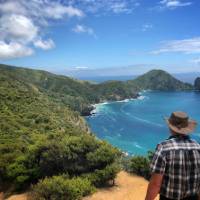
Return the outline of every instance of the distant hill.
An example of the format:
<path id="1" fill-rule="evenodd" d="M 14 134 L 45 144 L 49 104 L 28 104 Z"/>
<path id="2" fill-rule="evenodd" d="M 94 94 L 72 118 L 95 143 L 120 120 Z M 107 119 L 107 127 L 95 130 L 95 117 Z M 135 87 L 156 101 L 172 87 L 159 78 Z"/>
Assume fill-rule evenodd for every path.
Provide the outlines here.
<path id="1" fill-rule="evenodd" d="M 157 90 L 168 91 L 189 90 L 193 89 L 193 87 L 192 85 L 188 83 L 184 83 L 174 77 L 168 73 L 162 70 L 151 70 L 143 75 L 136 78 L 136 79 L 128 81 L 127 83 L 131 86 L 135 87 L 138 90 Z"/>

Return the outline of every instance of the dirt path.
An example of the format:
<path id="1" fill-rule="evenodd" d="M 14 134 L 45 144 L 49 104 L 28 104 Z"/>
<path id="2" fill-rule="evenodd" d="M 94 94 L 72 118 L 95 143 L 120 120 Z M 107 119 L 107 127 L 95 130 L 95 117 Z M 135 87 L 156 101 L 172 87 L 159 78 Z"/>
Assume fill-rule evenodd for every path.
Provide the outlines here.
<path id="1" fill-rule="evenodd" d="M 90 196 L 83 198 L 83 200 L 144 200 L 148 183 L 149 182 L 140 177 L 133 175 L 131 175 L 123 171 L 118 174 L 118 175 L 115 182 L 116 186 L 110 188 L 102 189 L 98 190 L 97 192 Z M 8 200 L 27 200 L 27 195 L 25 194 L 21 194 L 19 195 L 14 195 L 7 199 Z M 158 200 L 158 199 L 159 198 L 155 199 Z"/>
<path id="2" fill-rule="evenodd" d="M 25 194 L 21 194 L 19 195 L 14 195 L 8 198 L 7 200 L 27 200 L 27 195 Z"/>
<path id="3" fill-rule="evenodd" d="M 26 200 L 27 200 L 27 195 L 25 192 L 24 194 L 14 195 L 13 195 L 10 197 L 5 200 Z M 4 200 L 6 199 L 4 198 L 3 197 L 3 193 L 0 193 L 0 200 Z"/>
<path id="4" fill-rule="evenodd" d="M 102 189 L 95 193 L 91 196 L 84 198 L 84 200 L 144 200 L 148 183 L 149 182 L 140 177 L 133 175 L 131 175 L 123 171 L 119 173 L 116 180 L 116 186 L 113 187 L 108 189 Z M 159 198 L 155 199 L 158 200 L 158 199 Z"/>

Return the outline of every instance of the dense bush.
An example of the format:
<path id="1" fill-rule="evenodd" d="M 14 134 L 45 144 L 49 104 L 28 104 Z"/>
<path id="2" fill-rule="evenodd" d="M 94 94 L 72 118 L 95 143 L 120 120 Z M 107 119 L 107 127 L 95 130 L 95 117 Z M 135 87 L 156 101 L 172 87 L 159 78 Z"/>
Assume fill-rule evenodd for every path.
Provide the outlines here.
<path id="1" fill-rule="evenodd" d="M 34 185 L 30 194 L 29 197 L 30 200 L 76 200 L 81 199 L 81 197 L 91 194 L 95 189 L 89 180 L 85 178 L 74 178 L 70 179 L 65 177 L 66 176 L 54 176 L 50 178 L 46 178 L 35 185 Z"/>
<path id="2" fill-rule="evenodd" d="M 39 135 L 37 134 L 32 136 L 31 141 L 26 147 L 25 152 L 15 156 L 17 157 L 11 163 L 6 165 L 4 171 L 4 178 L 9 182 L 13 182 L 17 189 L 22 189 L 26 186 L 36 182 L 40 179 L 51 176 L 66 173 L 72 176 L 76 176 L 89 173 L 94 174 L 95 180 L 95 185 L 100 185 L 106 183 L 109 179 L 113 179 L 118 171 L 112 165 L 120 154 L 118 150 L 107 143 L 96 139 L 94 136 L 88 134 L 79 136 L 71 136 L 62 134 Z"/>
<path id="3" fill-rule="evenodd" d="M 96 86 L 89 83 L 72 79 L 67 77 L 54 75 L 47 72 L 27 69 L 18 68 L 0 65 L 0 161 L 0 190 L 6 191 L 6 189 L 11 188 L 18 190 L 26 189 L 32 184 L 36 184 L 39 180 L 61 174 L 69 174 L 70 178 L 78 176 L 82 176 L 82 174 L 96 173 L 96 170 L 105 170 L 114 163 L 119 154 L 118 150 L 107 143 L 99 140 L 90 133 L 85 121 L 77 111 L 82 111 L 93 102 L 98 102 L 99 98 L 96 90 Z M 98 180 L 103 184 L 108 178 L 103 177 Z M 112 177 L 114 172 L 110 171 Z"/>
<path id="4" fill-rule="evenodd" d="M 133 156 L 135 157 L 131 158 L 130 163 L 130 172 L 133 173 L 138 174 L 136 175 L 142 176 L 147 179 L 149 179 L 150 175 L 149 163 L 150 165 L 148 158 L 140 156 Z"/>
<path id="5" fill-rule="evenodd" d="M 87 174 L 83 175 L 83 177 L 87 177 L 92 183 L 93 184 L 97 187 L 99 187 L 104 186 L 104 185 L 109 183 L 109 181 L 112 181 L 112 184 L 114 184 L 114 181 L 118 172 L 120 171 L 120 166 L 115 163 L 112 164 L 107 166 L 103 169 L 99 170 L 99 169 L 96 170 L 92 173 Z"/>
<path id="6" fill-rule="evenodd" d="M 153 155 L 153 152 L 151 151 L 149 151 L 147 155 L 148 156 L 137 156 L 127 157 L 123 159 L 122 164 L 124 169 L 129 172 L 132 173 L 136 174 L 143 177 L 148 180 L 149 180 L 150 176 L 151 176 L 150 171 L 150 163 L 152 159 Z"/>

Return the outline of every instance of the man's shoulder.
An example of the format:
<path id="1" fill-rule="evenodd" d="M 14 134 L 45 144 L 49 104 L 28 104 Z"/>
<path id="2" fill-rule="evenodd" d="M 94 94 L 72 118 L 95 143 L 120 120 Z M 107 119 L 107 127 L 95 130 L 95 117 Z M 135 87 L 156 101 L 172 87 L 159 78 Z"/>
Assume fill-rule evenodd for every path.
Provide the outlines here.
<path id="1" fill-rule="evenodd" d="M 200 148 L 200 143 L 193 139 L 190 139 L 190 143 L 195 146 L 195 147 Z"/>
<path id="2" fill-rule="evenodd" d="M 184 148 L 189 148 L 196 149 L 200 150 L 200 142 L 199 144 L 196 140 L 189 138 L 185 140 L 181 140 L 176 138 L 169 138 L 161 142 L 157 145 L 157 148 L 162 148 L 164 150 L 169 150 L 182 148 L 186 147 Z"/>
<path id="3" fill-rule="evenodd" d="M 166 139 L 162 141 L 158 144 L 158 147 L 163 148 L 169 145 L 171 145 L 177 143 L 177 142 L 176 138 L 169 138 L 167 139 Z"/>

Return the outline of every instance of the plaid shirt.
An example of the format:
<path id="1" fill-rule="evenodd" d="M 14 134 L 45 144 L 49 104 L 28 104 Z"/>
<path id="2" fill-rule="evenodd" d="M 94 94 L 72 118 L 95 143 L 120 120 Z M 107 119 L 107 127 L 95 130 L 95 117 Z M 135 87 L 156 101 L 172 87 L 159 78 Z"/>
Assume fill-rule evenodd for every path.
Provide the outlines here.
<path id="1" fill-rule="evenodd" d="M 152 174 L 153 173 L 163 174 L 163 179 L 160 191 L 160 194 L 167 198 L 179 200 L 199 193 L 200 189 L 200 144 L 193 140 L 188 136 L 171 136 L 170 138 L 159 144 L 158 144 L 150 166 Z"/>

